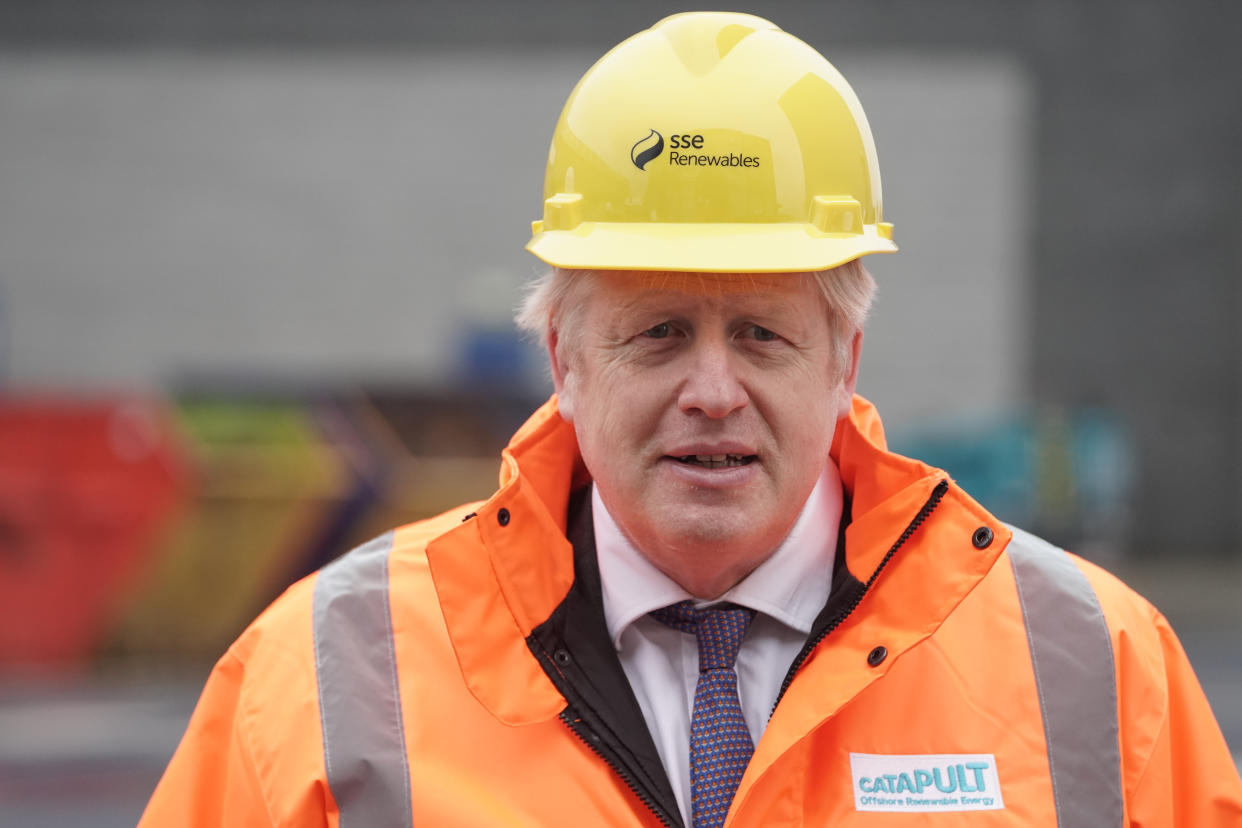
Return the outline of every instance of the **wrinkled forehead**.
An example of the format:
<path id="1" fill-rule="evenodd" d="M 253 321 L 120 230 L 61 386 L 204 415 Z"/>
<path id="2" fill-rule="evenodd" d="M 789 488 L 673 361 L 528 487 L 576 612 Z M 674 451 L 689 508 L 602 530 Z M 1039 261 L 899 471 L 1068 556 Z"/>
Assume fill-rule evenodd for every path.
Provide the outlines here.
<path id="1" fill-rule="evenodd" d="M 634 288 L 646 291 L 664 291 L 682 293 L 699 296 L 722 296 L 751 293 L 781 293 L 800 288 L 809 275 L 805 273 L 746 273 L 609 271 L 606 278 L 622 280 Z"/>

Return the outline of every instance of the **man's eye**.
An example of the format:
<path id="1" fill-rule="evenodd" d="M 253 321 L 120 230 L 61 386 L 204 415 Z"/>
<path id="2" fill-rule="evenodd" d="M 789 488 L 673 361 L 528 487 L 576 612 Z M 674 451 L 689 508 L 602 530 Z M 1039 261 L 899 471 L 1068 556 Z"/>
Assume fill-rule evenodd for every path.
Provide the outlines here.
<path id="1" fill-rule="evenodd" d="M 667 323 L 662 323 L 647 329 L 643 335 L 649 338 L 659 339 L 666 338 L 671 332 L 671 326 Z"/>
<path id="2" fill-rule="evenodd" d="M 777 339 L 777 334 L 770 330 L 758 325 L 753 325 L 751 331 L 755 339 L 759 341 L 772 341 Z"/>

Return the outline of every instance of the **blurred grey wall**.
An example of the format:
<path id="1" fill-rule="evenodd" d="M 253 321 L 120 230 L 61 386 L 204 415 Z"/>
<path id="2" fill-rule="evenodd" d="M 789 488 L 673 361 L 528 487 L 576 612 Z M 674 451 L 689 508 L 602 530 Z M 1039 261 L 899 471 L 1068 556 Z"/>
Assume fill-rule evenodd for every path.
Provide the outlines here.
<path id="1" fill-rule="evenodd" d="M 437 378 L 465 320 L 494 324 L 537 264 L 519 251 L 537 209 L 542 160 L 555 113 L 576 76 L 604 49 L 669 12 L 665 4 L 322 2 L 225 3 L 122 1 L 0 4 L 0 365 L 9 386 L 155 384 L 197 371 L 250 371 L 314 377 Z M 1100 405 L 1119 412 L 1134 436 L 1139 475 L 1128 546 L 1139 552 L 1234 556 L 1242 545 L 1242 124 L 1242 60 L 1234 43 L 1242 6 L 1205 2 L 850 2 L 765 4 L 758 11 L 824 51 L 856 85 L 873 122 L 885 177 L 886 216 L 895 222 L 903 253 L 874 263 L 883 291 L 867 344 L 864 385 L 890 422 L 1003 407 Z"/>
<path id="2" fill-rule="evenodd" d="M 156 387 L 192 374 L 286 376 L 318 381 L 451 380 L 458 337 L 472 323 L 508 328 L 520 284 L 542 266 L 522 250 L 531 218 L 540 215 L 542 166 L 549 135 L 568 89 L 595 56 L 531 54 L 498 55 L 466 49 L 428 54 L 48 54 L 0 57 L 0 112 L 8 124 L 0 151 L 0 173 L 12 198 L 0 200 L 0 260 L 7 275 L 8 381 L 16 387 Z M 905 255 L 871 260 L 885 288 L 865 349 L 864 387 L 894 424 L 1003 410 L 1026 396 L 1026 299 L 1031 98 L 1023 69 L 1004 56 L 866 54 L 841 49 L 833 56 L 857 84 L 880 142 L 888 204 Z M 918 141 L 905 139 L 910 121 L 920 124 Z"/>

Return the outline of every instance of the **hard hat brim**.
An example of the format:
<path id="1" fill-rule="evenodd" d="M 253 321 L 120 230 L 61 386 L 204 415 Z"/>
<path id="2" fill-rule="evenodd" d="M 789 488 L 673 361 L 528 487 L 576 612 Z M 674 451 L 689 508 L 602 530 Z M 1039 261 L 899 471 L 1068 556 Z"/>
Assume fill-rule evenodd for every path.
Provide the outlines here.
<path id="1" fill-rule="evenodd" d="M 897 251 L 889 225 L 866 225 L 859 234 L 823 233 L 812 225 L 783 223 L 673 224 L 583 222 L 571 230 L 537 231 L 525 248 L 549 265 L 569 269 L 748 273 L 816 271 L 835 267 L 864 255 Z"/>

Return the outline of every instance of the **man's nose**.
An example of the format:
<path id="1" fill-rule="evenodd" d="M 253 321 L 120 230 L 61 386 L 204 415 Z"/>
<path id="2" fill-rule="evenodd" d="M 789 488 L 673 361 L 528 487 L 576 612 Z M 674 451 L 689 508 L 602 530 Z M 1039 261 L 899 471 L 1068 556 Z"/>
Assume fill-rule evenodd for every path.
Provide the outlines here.
<path id="1" fill-rule="evenodd" d="M 687 375 L 684 379 L 679 397 L 679 406 L 683 412 L 700 412 L 711 418 L 722 418 L 748 404 L 748 394 L 737 371 L 741 368 L 727 342 L 716 340 L 699 340 L 694 343 L 690 351 L 691 358 L 687 363 Z"/>

